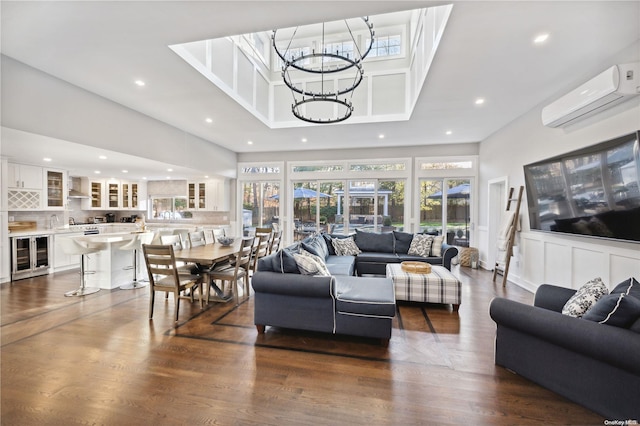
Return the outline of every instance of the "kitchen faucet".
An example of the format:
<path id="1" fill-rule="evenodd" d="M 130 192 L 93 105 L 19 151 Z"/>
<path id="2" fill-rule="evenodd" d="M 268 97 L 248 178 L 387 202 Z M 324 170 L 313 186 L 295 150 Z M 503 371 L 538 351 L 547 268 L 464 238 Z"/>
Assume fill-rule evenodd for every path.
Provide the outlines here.
<path id="1" fill-rule="evenodd" d="M 50 218 L 50 229 L 54 229 L 58 227 L 59 225 L 59 220 L 57 216 L 58 215 L 53 214 Z"/>

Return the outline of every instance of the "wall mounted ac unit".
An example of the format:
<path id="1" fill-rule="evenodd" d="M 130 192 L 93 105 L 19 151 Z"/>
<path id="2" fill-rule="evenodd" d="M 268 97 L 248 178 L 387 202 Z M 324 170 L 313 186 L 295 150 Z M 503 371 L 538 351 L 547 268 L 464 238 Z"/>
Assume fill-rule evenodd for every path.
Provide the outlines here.
<path id="1" fill-rule="evenodd" d="M 568 125 L 629 99 L 634 96 L 640 94 L 640 62 L 615 65 L 560 98 L 542 109 L 542 121 L 545 126 L 552 127 L 558 127 Z"/>

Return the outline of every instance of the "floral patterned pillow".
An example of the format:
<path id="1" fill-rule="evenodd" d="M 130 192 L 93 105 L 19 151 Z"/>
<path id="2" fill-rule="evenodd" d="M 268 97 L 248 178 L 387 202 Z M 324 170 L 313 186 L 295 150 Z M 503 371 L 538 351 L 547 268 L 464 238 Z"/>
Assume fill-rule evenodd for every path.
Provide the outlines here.
<path id="1" fill-rule="evenodd" d="M 608 287 L 602 282 L 601 278 L 596 278 L 588 282 L 578 289 L 574 295 L 567 301 L 562 310 L 562 314 L 575 317 L 582 317 L 599 299 L 608 294 Z"/>
<path id="2" fill-rule="evenodd" d="M 345 256 L 347 255 L 354 256 L 362 252 L 361 251 L 356 244 L 352 236 L 347 238 L 336 238 L 332 239 L 332 244 L 334 248 L 336 255 L 341 256 Z"/>
<path id="3" fill-rule="evenodd" d="M 408 254 L 420 256 L 424 257 L 428 257 L 431 251 L 431 247 L 433 240 L 433 236 L 429 235 L 419 234 L 415 234 L 412 239 L 408 252 Z"/>

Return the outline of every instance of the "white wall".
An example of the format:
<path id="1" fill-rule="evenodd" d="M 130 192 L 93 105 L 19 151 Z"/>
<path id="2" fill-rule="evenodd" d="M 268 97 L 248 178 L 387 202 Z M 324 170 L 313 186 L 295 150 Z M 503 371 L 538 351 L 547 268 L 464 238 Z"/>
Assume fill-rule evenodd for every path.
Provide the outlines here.
<path id="1" fill-rule="evenodd" d="M 167 124 L 49 75 L 3 55 L 1 61 L 2 103 L 2 126 L 82 144 L 150 159 L 233 178 L 236 172 L 236 153 L 226 149 Z"/>
<path id="2" fill-rule="evenodd" d="M 488 250 L 494 250 L 488 246 L 488 180 L 507 176 L 509 186 L 516 188 L 524 184 L 523 165 L 587 146 L 635 131 L 640 129 L 640 96 L 632 100 L 568 127 L 555 129 L 542 126 L 540 117 L 541 108 L 549 102 L 543 103 L 485 140 L 480 144 L 480 180 L 479 184 L 480 198 L 479 228 L 482 258 L 486 259 Z M 533 291 L 541 284 L 548 283 L 576 289 L 590 279 L 600 276 L 611 288 L 624 279 L 634 276 L 640 279 L 640 244 L 611 241 L 586 237 L 557 235 L 529 230 L 526 197 L 525 193 L 521 214 L 522 230 L 518 239 L 518 255 L 512 259 L 509 280 Z"/>

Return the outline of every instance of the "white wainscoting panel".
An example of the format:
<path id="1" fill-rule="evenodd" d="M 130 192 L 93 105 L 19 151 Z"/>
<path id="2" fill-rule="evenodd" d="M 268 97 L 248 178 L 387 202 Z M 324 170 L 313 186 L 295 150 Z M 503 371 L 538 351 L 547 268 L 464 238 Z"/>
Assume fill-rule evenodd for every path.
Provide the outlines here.
<path id="1" fill-rule="evenodd" d="M 610 254 L 609 280 L 605 281 L 609 287 L 610 290 L 614 288 L 619 283 L 631 277 L 634 277 L 638 280 L 640 280 L 640 259 L 616 254 Z M 640 252 L 640 247 L 638 249 Z"/>
<path id="2" fill-rule="evenodd" d="M 572 284 L 572 288 L 576 289 L 592 279 L 599 277 L 605 281 L 609 275 L 607 254 L 602 251 L 577 247 L 572 247 L 572 271 L 573 277 Z"/>
<path id="3" fill-rule="evenodd" d="M 547 283 L 576 289 L 593 278 L 600 277 L 611 289 L 620 282 L 630 277 L 640 278 L 640 245 L 612 241 L 552 234 L 540 232 L 525 232 L 520 233 L 521 249 L 519 257 L 522 277 L 509 273 L 509 281 L 533 292 L 542 284 Z"/>
<path id="4" fill-rule="evenodd" d="M 521 243 L 523 247 L 522 252 L 522 258 L 525 259 L 523 269 L 524 273 L 522 277 L 526 283 L 535 283 L 534 289 L 541 284 L 545 283 L 545 270 L 543 266 L 545 261 L 544 245 L 543 241 L 536 239 L 529 238 L 525 235 L 521 235 Z M 524 283 L 519 284 L 526 288 L 531 289 L 531 286 Z"/>
<path id="5" fill-rule="evenodd" d="M 544 271 L 544 283 L 552 284 L 562 286 L 569 286 L 571 282 L 571 251 L 569 246 L 552 242 L 544 242 L 544 267 L 542 268 Z"/>

